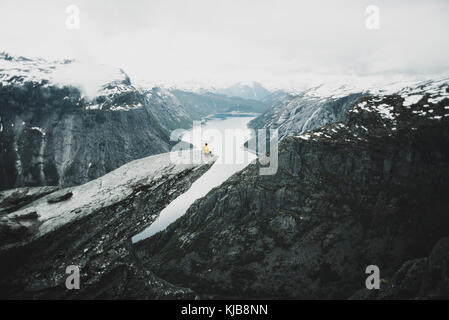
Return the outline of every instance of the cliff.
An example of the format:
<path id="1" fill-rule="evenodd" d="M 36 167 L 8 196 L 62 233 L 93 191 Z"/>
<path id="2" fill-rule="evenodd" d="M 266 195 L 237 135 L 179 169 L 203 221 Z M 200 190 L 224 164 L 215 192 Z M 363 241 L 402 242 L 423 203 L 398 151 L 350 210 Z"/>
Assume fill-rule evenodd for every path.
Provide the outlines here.
<path id="1" fill-rule="evenodd" d="M 279 169 L 273 176 L 259 176 L 259 163 L 252 164 L 194 203 L 185 215 L 164 231 L 135 245 L 144 267 L 172 283 L 190 288 L 203 297 L 270 298 L 413 298 L 448 297 L 447 240 L 449 233 L 449 151 L 449 82 L 444 79 L 419 84 L 388 94 L 373 94 L 359 97 L 345 110 L 341 121 L 301 134 L 284 138 L 279 147 Z M 379 292 L 365 289 L 365 268 L 369 265 L 379 265 L 383 285 Z"/>
<path id="2" fill-rule="evenodd" d="M 169 298 L 192 297 L 191 290 L 174 286 L 160 279 L 150 272 L 142 268 L 131 249 L 131 237 L 142 231 L 156 219 L 160 211 L 170 202 L 189 188 L 191 184 L 209 168 L 216 158 L 211 158 L 199 164 L 184 164 L 186 155 L 177 160 L 170 159 L 170 154 L 166 153 L 133 161 L 99 178 L 81 186 L 59 190 L 51 190 L 47 187 L 6 191 L 0 194 L 0 207 L 5 208 L 0 215 L 0 294 L 1 298 L 38 299 L 131 298 Z M 65 281 L 68 276 L 65 272 L 68 265 L 77 265 L 81 273 L 79 290 L 66 290 Z"/>

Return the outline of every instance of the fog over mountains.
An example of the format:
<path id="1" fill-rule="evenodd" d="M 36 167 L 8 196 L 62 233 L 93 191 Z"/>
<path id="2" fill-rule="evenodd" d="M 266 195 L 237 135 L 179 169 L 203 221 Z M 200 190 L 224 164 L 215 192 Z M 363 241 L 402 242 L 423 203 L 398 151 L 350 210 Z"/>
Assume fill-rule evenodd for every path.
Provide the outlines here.
<path id="1" fill-rule="evenodd" d="M 52 62 L 1 53 L 0 61 L 0 189 L 0 289 L 1 298 L 112 298 L 183 299 L 202 298 L 344 298 L 359 299 L 448 298 L 447 258 L 449 231 L 447 186 L 449 182 L 449 77 L 417 82 L 396 82 L 373 86 L 332 83 L 292 91 L 268 90 L 258 83 L 239 83 L 223 89 L 212 88 L 199 90 L 176 87 L 135 85 L 125 70 L 67 60 Z M 131 238 L 152 224 L 167 205 L 183 193 L 215 163 L 216 156 L 195 165 L 171 161 L 169 152 L 176 141 L 169 141 L 172 130 L 190 128 L 194 120 L 201 120 L 212 114 L 233 114 L 243 112 L 258 115 L 249 125 L 255 129 L 279 129 L 278 167 L 273 175 L 259 175 L 265 154 L 193 203 L 184 215 L 163 231 L 132 245 Z M 365 274 L 361 270 L 373 261 L 381 266 L 385 284 L 376 293 L 361 287 Z M 64 267 L 75 260 L 83 270 L 83 290 L 65 291 Z M 86 70 L 94 70 L 95 77 L 86 77 Z"/>
<path id="2" fill-rule="evenodd" d="M 77 185 L 99 177 L 129 161 L 150 155 L 169 151 L 176 141 L 170 141 L 170 134 L 173 130 L 191 128 L 193 121 L 214 113 L 237 111 L 261 113 L 269 107 L 261 101 L 227 96 L 212 92 L 198 93 L 172 89 L 136 87 L 123 70 L 104 66 L 92 66 L 74 61 L 50 62 L 43 59 L 31 59 L 24 57 L 16 57 L 3 53 L 0 57 L 0 97 L 1 155 L 0 190 L 15 187 L 51 185 L 68 186 Z M 94 77 L 89 76 L 94 69 Z"/>
<path id="3" fill-rule="evenodd" d="M 240 83 L 235 84 L 228 88 L 221 89 L 217 89 L 216 92 L 230 96 L 235 96 L 243 98 L 258 100 L 263 100 L 272 93 L 264 88 L 259 82 L 253 82 L 248 84 Z"/>
<path id="4" fill-rule="evenodd" d="M 57 1 L 0 0 L 0 299 L 65 300 L 105 299 L 178 300 L 190 310 L 191 305 L 217 305 L 215 316 L 229 306 L 239 306 L 246 318 L 245 307 L 268 305 L 268 318 L 279 318 L 269 299 L 430 300 L 449 299 L 449 13 L 449 0 L 408 1 L 335 0 L 260 0 L 256 1 L 212 0 Z M 185 317 L 178 306 L 155 303 L 167 318 Z M 292 312 L 304 311 L 294 302 Z"/>

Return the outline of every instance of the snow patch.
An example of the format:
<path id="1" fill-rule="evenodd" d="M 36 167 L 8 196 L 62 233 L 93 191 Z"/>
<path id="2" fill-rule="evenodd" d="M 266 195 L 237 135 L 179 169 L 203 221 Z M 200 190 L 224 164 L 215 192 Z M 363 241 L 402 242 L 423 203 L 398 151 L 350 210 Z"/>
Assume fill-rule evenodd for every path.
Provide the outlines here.
<path id="1" fill-rule="evenodd" d="M 50 62 L 40 58 L 36 59 L 29 59 L 21 57 L 14 57 L 0 53 L 0 84 L 5 86 L 10 85 L 22 85 L 26 82 L 33 82 L 43 84 L 43 86 L 57 86 L 59 87 L 70 86 L 79 88 L 89 99 L 96 98 L 107 83 L 116 85 L 126 83 L 129 79 L 127 75 L 120 69 L 106 65 L 99 65 L 70 60 Z"/>
<path id="2" fill-rule="evenodd" d="M 423 96 L 419 94 L 417 95 L 413 95 L 405 96 L 403 104 L 403 106 L 410 106 L 414 104 L 415 104 L 421 100 Z"/>
<path id="3" fill-rule="evenodd" d="M 32 127 L 31 130 L 35 130 L 40 132 L 44 137 L 46 134 L 43 130 L 42 128 L 38 127 Z"/>
<path id="4" fill-rule="evenodd" d="M 201 160 L 201 151 L 192 151 L 194 154 L 190 152 L 183 153 L 181 157 L 177 151 L 174 155 L 167 153 L 152 156 L 130 162 L 115 170 L 95 180 L 93 180 L 83 185 L 69 188 L 73 194 L 71 198 L 63 203 L 50 204 L 46 201 L 51 195 L 44 197 L 33 202 L 33 207 L 39 214 L 39 220 L 42 224 L 39 227 L 37 237 L 42 236 L 64 224 L 79 219 L 96 212 L 95 208 L 102 206 L 108 206 L 129 196 L 133 193 L 136 186 L 158 180 L 164 175 L 170 176 L 174 176 L 186 169 L 197 167 L 202 164 L 190 164 L 193 155 Z M 218 157 L 210 157 L 210 159 L 203 159 L 201 163 L 213 163 Z M 21 170 L 20 158 L 18 158 L 17 167 Z M 13 214 L 20 214 L 20 210 Z M 81 209 L 81 211 L 74 212 L 77 209 Z M 142 181 L 143 177 L 147 181 Z"/>
<path id="5" fill-rule="evenodd" d="M 101 109 L 101 108 L 99 104 L 95 104 L 95 105 L 86 106 L 86 108 L 84 109 L 89 110 L 97 110 Z"/>
<path id="6" fill-rule="evenodd" d="M 297 136 L 299 138 L 305 140 L 309 140 L 310 139 L 310 135 L 306 134 L 305 135 L 301 135 Z"/>
<path id="7" fill-rule="evenodd" d="M 382 104 L 375 107 L 375 109 L 380 113 L 383 118 L 386 118 L 392 120 L 394 119 L 394 116 L 392 112 L 391 112 L 393 109 L 393 107 L 386 104 Z"/>

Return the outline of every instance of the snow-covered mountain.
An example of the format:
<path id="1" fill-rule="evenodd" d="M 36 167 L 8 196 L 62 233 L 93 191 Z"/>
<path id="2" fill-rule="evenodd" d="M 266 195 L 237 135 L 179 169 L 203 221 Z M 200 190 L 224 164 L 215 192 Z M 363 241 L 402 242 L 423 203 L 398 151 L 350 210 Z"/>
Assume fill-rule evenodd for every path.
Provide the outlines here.
<path id="1" fill-rule="evenodd" d="M 216 92 L 222 94 L 229 96 L 239 97 L 247 99 L 259 100 L 262 101 L 272 93 L 264 87 L 258 82 L 252 82 L 248 83 L 240 82 L 229 87 L 220 89 L 216 89 Z"/>
<path id="2" fill-rule="evenodd" d="M 449 77 L 421 82 L 396 82 L 385 85 L 379 85 L 368 87 L 349 85 L 324 84 L 301 92 L 285 94 L 273 103 L 272 108 L 252 121 L 250 125 L 254 128 L 277 128 L 281 139 L 289 135 L 298 135 L 333 122 L 340 121 L 344 116 L 344 112 L 356 102 L 364 98 L 375 97 L 380 100 L 382 96 L 395 95 L 401 97 L 405 105 L 416 103 L 422 99 L 430 104 L 435 104 L 447 97 L 446 88 L 449 82 Z M 433 110 L 429 113 L 424 107 L 422 113 L 431 117 Z M 386 112 L 381 107 L 378 112 Z"/>
<path id="3" fill-rule="evenodd" d="M 343 123 L 328 125 L 308 132 L 302 131 L 298 137 L 305 140 L 323 139 L 342 140 L 349 142 L 353 140 L 365 141 L 366 137 L 381 136 L 392 136 L 398 131 L 415 131 L 417 127 L 438 122 L 449 117 L 449 78 L 445 78 L 416 83 L 405 87 L 399 90 L 384 89 L 380 90 L 374 89 L 366 92 L 345 111 Z"/>
<path id="4" fill-rule="evenodd" d="M 88 100 L 92 100 L 99 96 L 108 96 L 130 90 L 131 82 L 127 74 L 121 69 L 105 65 L 85 63 L 74 60 L 52 61 L 48 61 L 41 58 L 32 59 L 20 56 L 18 57 L 12 56 L 5 53 L 0 53 L 0 84 L 3 86 L 22 86 L 28 83 L 40 84 L 43 88 L 48 87 L 74 87 L 80 90 L 83 96 Z"/>
<path id="5" fill-rule="evenodd" d="M 72 61 L 48 62 L 42 59 L 31 59 L 1 54 L 0 59 L 0 122 L 0 189 L 25 186 L 55 185 L 68 186 L 83 183 L 103 175 L 108 172 L 129 161 L 149 155 L 168 151 L 170 144 L 168 131 L 157 122 L 150 103 L 142 93 L 132 85 L 129 78 L 122 70 L 100 66 L 96 68 Z"/>

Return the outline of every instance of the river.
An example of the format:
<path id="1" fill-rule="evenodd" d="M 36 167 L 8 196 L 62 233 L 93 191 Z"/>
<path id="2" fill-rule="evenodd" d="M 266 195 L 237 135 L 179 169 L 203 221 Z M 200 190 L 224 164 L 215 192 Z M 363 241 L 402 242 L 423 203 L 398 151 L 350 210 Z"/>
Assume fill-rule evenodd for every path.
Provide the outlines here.
<path id="1" fill-rule="evenodd" d="M 255 114 L 229 113 L 227 114 L 219 114 L 207 117 L 200 127 L 196 126 L 187 132 L 182 136 L 182 140 L 193 144 L 194 148 L 201 148 L 203 144 L 207 142 L 213 154 L 219 157 L 217 160 L 207 172 L 194 182 L 190 188 L 170 203 L 166 208 L 162 210 L 158 218 L 146 229 L 132 238 L 133 243 L 149 237 L 163 230 L 170 224 L 186 213 L 187 210 L 194 201 L 204 196 L 213 188 L 220 185 L 234 173 L 243 169 L 252 161 L 256 158 L 256 155 L 243 148 L 243 143 L 251 137 L 251 131 L 247 126 L 250 121 L 255 118 Z M 193 139 L 195 129 L 201 131 L 201 136 L 200 143 Z"/>

